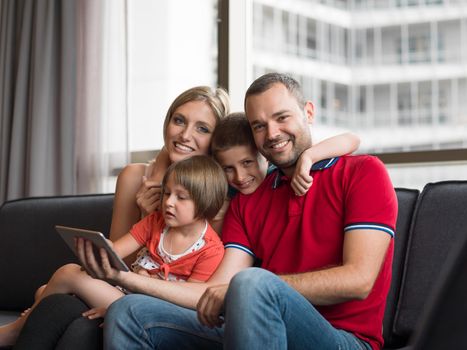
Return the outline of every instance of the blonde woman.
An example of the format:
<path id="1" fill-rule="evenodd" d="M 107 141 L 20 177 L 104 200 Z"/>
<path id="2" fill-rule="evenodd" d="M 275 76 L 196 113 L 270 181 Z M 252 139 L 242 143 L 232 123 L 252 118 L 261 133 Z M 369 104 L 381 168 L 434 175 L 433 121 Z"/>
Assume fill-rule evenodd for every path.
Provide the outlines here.
<path id="1" fill-rule="evenodd" d="M 129 231 L 133 224 L 158 208 L 160 196 L 160 184 L 166 170 L 171 163 L 196 155 L 208 155 L 213 131 L 218 121 L 229 113 L 230 103 L 228 94 L 221 88 L 214 89 L 204 86 L 199 86 L 187 90 L 178 96 L 172 103 L 167 112 L 163 127 L 164 147 L 155 161 L 151 161 L 147 164 L 141 163 L 129 164 L 122 171 L 118 177 L 115 195 L 110 235 L 110 239 L 114 241 Z M 217 230 L 216 224 L 212 222 L 213 226 Z"/>
<path id="2" fill-rule="evenodd" d="M 166 170 L 170 164 L 195 155 L 208 154 L 213 130 L 219 120 L 230 112 L 230 100 L 226 91 L 221 88 L 212 89 L 206 86 L 198 86 L 182 92 L 171 104 L 166 115 L 163 128 L 164 147 L 156 159 L 147 164 L 139 163 L 127 165 L 118 176 L 115 194 L 110 236 L 111 241 L 115 241 L 130 231 L 131 227 L 142 218 L 158 208 L 160 200 L 162 179 Z M 55 348 L 72 349 L 98 349 L 102 348 L 100 320 L 90 320 L 82 316 L 89 308 L 79 299 L 68 295 L 58 294 L 47 297 L 41 301 L 30 315 L 15 345 L 15 349 L 50 349 Z M 219 228 L 216 218 L 210 222 L 216 232 Z M 125 261 L 130 264 L 134 260 L 133 256 Z"/>

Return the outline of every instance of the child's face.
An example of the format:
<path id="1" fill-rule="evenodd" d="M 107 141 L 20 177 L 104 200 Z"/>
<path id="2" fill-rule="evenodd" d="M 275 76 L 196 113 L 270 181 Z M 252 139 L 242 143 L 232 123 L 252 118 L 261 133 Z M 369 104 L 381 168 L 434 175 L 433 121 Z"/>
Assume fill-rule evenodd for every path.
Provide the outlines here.
<path id="1" fill-rule="evenodd" d="M 268 164 L 266 160 L 254 147 L 246 146 L 235 146 L 225 151 L 218 152 L 216 156 L 219 163 L 223 168 L 228 180 L 228 184 L 244 194 L 250 194 L 254 192 L 263 181 L 267 173 Z"/>
<path id="2" fill-rule="evenodd" d="M 166 224 L 171 227 L 178 227 L 190 224 L 196 221 L 195 217 L 195 204 L 187 190 L 181 184 L 175 184 L 173 177 L 175 177 L 171 173 L 165 185 L 162 202 L 162 212 Z"/>

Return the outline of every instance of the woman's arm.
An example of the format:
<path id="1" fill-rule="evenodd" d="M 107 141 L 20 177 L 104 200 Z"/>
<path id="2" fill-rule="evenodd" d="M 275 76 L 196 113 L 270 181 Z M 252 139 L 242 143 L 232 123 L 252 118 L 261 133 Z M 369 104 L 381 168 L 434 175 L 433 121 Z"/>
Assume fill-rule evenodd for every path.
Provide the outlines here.
<path id="1" fill-rule="evenodd" d="M 154 278 L 150 278 L 131 272 L 125 272 L 119 271 L 111 267 L 106 250 L 100 249 L 101 257 L 100 261 L 95 259 L 93 248 L 91 244 L 85 244 L 83 240 L 79 239 L 77 243 L 78 254 L 82 265 L 92 277 L 102 279 L 123 287 L 133 292 L 153 296 L 176 304 L 185 307 L 195 309 L 200 297 L 209 286 L 223 284 L 227 285 L 232 277 L 238 272 L 243 269 L 253 265 L 253 258 L 248 254 L 238 249 L 233 248 L 227 249 L 220 265 L 208 281 L 203 283 L 166 281 Z M 221 305 L 218 299 L 216 302 L 216 311 Z M 210 306 L 209 310 L 214 309 Z"/>
<path id="2" fill-rule="evenodd" d="M 328 138 L 314 145 L 303 152 L 297 162 L 291 185 L 296 195 L 304 195 L 312 185 L 312 177 L 309 175 L 312 164 L 318 161 L 329 158 L 340 156 L 351 153 L 357 150 L 360 144 L 360 138 L 356 135 L 350 132 L 339 134 L 339 135 Z"/>
<path id="3" fill-rule="evenodd" d="M 146 164 L 140 163 L 127 165 L 118 176 L 114 200 L 111 226 L 109 238 L 114 242 L 125 234 L 129 232 L 132 226 L 141 219 L 141 212 L 136 202 L 136 195 L 143 183 L 143 178 L 146 168 Z"/>
<path id="4" fill-rule="evenodd" d="M 164 176 L 167 169 L 170 166 L 171 162 L 168 153 L 164 145 L 157 155 L 154 162 L 152 169 L 151 174 L 149 174 L 149 180 L 153 181 L 159 184 L 161 184 Z"/>
<path id="5" fill-rule="evenodd" d="M 141 218 L 151 213 L 160 209 L 161 203 L 161 186 L 163 178 L 167 169 L 170 165 L 170 159 L 164 146 L 161 151 L 157 155 L 156 159 L 149 165 L 149 170 L 147 177 L 144 176 L 142 185 L 136 194 L 136 202 L 141 212 Z"/>

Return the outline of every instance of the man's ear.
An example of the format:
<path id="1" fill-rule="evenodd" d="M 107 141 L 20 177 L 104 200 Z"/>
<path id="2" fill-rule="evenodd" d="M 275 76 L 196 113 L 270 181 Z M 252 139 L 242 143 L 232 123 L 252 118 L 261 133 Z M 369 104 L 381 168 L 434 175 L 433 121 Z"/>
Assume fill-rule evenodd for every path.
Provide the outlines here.
<path id="1" fill-rule="evenodd" d="M 306 101 L 304 108 L 304 111 L 307 118 L 309 124 L 312 124 L 314 120 L 314 112 L 315 112 L 313 103 L 310 101 Z"/>

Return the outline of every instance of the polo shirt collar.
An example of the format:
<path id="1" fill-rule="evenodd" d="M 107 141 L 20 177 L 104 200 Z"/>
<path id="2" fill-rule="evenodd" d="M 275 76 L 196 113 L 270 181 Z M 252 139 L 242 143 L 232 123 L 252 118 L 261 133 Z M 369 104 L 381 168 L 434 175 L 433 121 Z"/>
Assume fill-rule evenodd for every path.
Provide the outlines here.
<path id="1" fill-rule="evenodd" d="M 339 158 L 340 157 L 333 157 L 335 158 L 325 159 L 317 162 L 312 165 L 311 170 L 312 171 L 318 171 L 323 170 L 329 168 L 335 164 Z M 281 184 L 282 180 L 283 180 L 287 179 L 286 175 L 282 172 L 282 170 L 278 168 L 271 188 L 275 189 Z"/>

